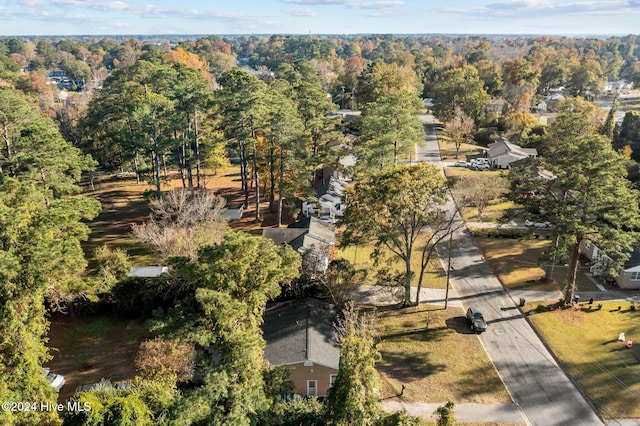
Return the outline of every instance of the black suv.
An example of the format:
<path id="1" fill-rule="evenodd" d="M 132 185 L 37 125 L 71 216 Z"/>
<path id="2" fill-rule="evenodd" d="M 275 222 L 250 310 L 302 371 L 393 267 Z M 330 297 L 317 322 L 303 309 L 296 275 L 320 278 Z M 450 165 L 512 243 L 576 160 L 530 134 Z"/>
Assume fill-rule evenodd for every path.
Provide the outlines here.
<path id="1" fill-rule="evenodd" d="M 466 317 L 470 324 L 471 330 L 477 333 L 485 332 L 487 328 L 487 324 L 484 318 L 482 313 L 475 307 L 471 307 L 467 310 Z"/>

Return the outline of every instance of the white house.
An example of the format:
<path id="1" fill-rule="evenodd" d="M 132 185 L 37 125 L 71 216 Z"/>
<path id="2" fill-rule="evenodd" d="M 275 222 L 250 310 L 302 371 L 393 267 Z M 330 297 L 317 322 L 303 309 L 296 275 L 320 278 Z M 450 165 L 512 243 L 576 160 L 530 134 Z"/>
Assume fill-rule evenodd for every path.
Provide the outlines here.
<path id="1" fill-rule="evenodd" d="M 613 277 L 619 287 L 626 289 L 640 289 L 640 248 L 635 247 L 630 256 L 618 273 L 618 275 Z M 613 260 L 606 254 L 595 244 L 589 241 L 584 241 L 581 245 L 581 253 L 593 263 L 590 269 L 590 273 L 595 276 L 599 276 L 604 273 L 607 263 Z"/>
<path id="2" fill-rule="evenodd" d="M 633 83 L 626 82 L 625 80 L 620 80 L 616 81 L 610 81 L 605 84 L 603 88 L 603 93 L 618 93 L 625 90 L 629 90 L 633 88 Z"/>
<path id="3" fill-rule="evenodd" d="M 488 151 L 487 156 L 490 166 L 494 168 L 509 168 L 511 163 L 527 158 L 536 158 L 538 154 L 536 148 L 524 148 L 509 142 L 506 138 L 501 138 L 500 140 L 488 145 L 489 150 Z"/>
<path id="4" fill-rule="evenodd" d="M 548 109 L 548 106 L 546 101 L 542 100 L 539 103 L 538 101 L 537 110 L 538 112 L 543 113 L 547 113 Z"/>
<path id="5" fill-rule="evenodd" d="M 325 193 L 319 196 L 318 202 L 310 201 L 306 201 L 302 203 L 302 212 L 306 217 L 315 216 L 323 217 L 326 216 L 333 218 L 343 216 L 345 211 L 344 197 L 346 192 L 346 188 L 347 182 L 334 176 L 331 176 Z"/>

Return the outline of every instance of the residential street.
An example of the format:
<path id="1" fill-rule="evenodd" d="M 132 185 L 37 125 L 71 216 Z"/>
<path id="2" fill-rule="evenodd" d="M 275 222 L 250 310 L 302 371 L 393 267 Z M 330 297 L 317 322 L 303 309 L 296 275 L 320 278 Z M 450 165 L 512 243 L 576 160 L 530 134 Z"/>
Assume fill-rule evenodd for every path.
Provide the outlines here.
<path id="1" fill-rule="evenodd" d="M 561 368 L 517 308 L 517 303 L 505 290 L 485 261 L 480 251 L 464 227 L 453 238 L 451 281 L 464 307 L 474 305 L 482 311 L 488 323 L 488 330 L 479 336 L 481 341 L 503 380 L 515 404 L 519 406 L 527 424 L 544 426 L 555 425 L 603 425 L 602 421 L 590 404 Z M 416 162 L 427 161 L 442 167 L 436 136 L 432 123 L 432 115 L 421 116 L 427 130 L 426 147 L 416 149 Z M 457 211 L 450 196 L 446 209 Z"/>

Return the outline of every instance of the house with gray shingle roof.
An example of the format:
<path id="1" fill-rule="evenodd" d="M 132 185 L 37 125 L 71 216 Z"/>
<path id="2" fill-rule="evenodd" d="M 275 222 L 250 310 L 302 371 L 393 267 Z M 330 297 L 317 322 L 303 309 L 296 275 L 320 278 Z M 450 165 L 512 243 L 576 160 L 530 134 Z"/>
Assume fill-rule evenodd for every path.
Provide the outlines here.
<path id="1" fill-rule="evenodd" d="M 294 393 L 309 396 L 325 396 L 337 377 L 339 365 L 340 351 L 334 337 L 334 330 L 333 326 L 334 314 L 332 307 L 311 297 L 305 299 L 279 303 L 268 308 L 265 313 L 262 328 L 266 346 L 264 353 L 265 358 L 272 366 L 286 366 L 290 368 L 290 377 L 294 384 Z"/>
<path id="2" fill-rule="evenodd" d="M 488 145 L 489 150 L 488 151 L 487 156 L 490 166 L 494 168 L 509 168 L 511 163 L 527 158 L 535 158 L 538 154 L 536 148 L 524 148 L 510 142 L 505 138 L 501 138 L 500 140 Z"/>

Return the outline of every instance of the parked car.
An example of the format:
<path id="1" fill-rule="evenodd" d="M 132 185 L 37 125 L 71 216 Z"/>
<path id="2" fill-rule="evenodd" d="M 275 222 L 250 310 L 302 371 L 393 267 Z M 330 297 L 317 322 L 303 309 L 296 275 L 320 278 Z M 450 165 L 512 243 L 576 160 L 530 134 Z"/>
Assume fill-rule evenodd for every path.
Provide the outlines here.
<path id="1" fill-rule="evenodd" d="M 542 228 L 550 228 L 551 226 L 550 222 L 547 221 L 543 222 L 535 222 L 528 220 L 525 221 L 525 226 L 529 227 Z"/>
<path id="2" fill-rule="evenodd" d="M 488 163 L 482 162 L 478 162 L 476 163 L 471 163 L 470 168 L 474 170 L 479 170 L 481 171 L 488 170 L 490 169 L 490 165 Z"/>
<path id="3" fill-rule="evenodd" d="M 465 167 L 465 168 L 470 166 L 470 163 L 465 161 L 459 160 L 458 160 L 452 165 L 455 167 Z"/>
<path id="4" fill-rule="evenodd" d="M 49 368 L 43 368 L 43 371 L 48 383 L 55 389 L 59 391 L 65 383 L 65 379 L 64 376 L 51 372 Z"/>
<path id="5" fill-rule="evenodd" d="M 470 161 L 471 164 L 477 163 L 481 163 L 488 164 L 489 162 L 488 158 L 482 157 L 477 157 L 479 158 L 475 158 Z"/>
<path id="6" fill-rule="evenodd" d="M 480 333 L 486 331 L 487 327 L 487 324 L 485 320 L 483 315 L 478 308 L 474 307 L 469 307 L 466 314 L 466 317 L 470 324 L 470 327 L 473 332 Z"/>

